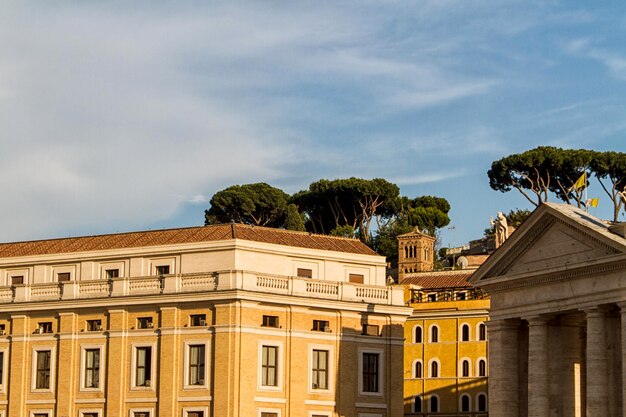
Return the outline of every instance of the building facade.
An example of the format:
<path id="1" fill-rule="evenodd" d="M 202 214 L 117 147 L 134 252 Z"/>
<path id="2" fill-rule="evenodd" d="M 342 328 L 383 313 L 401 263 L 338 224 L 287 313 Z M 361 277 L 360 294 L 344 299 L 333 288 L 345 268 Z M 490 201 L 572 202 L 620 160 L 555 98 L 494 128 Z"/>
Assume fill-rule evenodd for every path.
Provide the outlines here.
<path id="1" fill-rule="evenodd" d="M 398 236 L 398 282 L 401 282 L 407 275 L 418 272 L 428 271 L 432 271 L 434 267 L 434 248 L 435 238 L 419 231 L 416 227 L 413 231 Z"/>
<path id="2" fill-rule="evenodd" d="M 491 299 L 489 328 L 490 386 L 489 408 L 491 417 L 614 417 L 626 415 L 626 278 L 626 227 L 624 223 L 605 222 L 573 206 L 557 204 L 542 204 L 519 228 L 472 276 L 473 284 L 488 291 Z"/>
<path id="3" fill-rule="evenodd" d="M 414 310 L 405 325 L 404 390 L 404 416 L 469 416 L 482 417 L 488 415 L 488 345 L 486 323 L 488 319 L 489 300 L 483 292 L 472 287 L 468 280 L 474 271 L 468 270 L 438 271 L 408 274 L 400 284 L 404 286 L 406 303 Z"/>
<path id="4" fill-rule="evenodd" d="M 403 324 L 411 309 L 404 307 L 402 289 L 385 286 L 385 260 L 356 240 L 240 225 L 222 225 L 204 227 L 0 244 L 0 417 L 324 417 L 388 417 L 402 415 Z"/>

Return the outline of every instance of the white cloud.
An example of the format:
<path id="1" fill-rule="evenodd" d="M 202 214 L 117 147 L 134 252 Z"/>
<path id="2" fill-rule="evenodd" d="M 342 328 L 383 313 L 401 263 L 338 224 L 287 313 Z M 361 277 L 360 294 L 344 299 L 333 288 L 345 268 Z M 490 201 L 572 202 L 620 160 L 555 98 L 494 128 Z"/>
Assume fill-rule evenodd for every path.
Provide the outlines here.
<path id="1" fill-rule="evenodd" d="M 264 2 L 107 2 L 3 3 L 0 19 L 0 188 L 4 199 L 0 211 L 3 238 L 42 237 L 68 230 L 97 231 L 139 228 L 169 218 L 186 204 L 205 205 L 213 192 L 235 183 L 266 181 L 298 190 L 320 177 L 358 176 L 386 176 L 407 184 L 442 181 L 467 169 L 472 156 L 507 151 L 499 130 L 475 108 L 488 105 L 515 82 L 526 87 L 525 71 L 509 71 L 511 62 L 528 62 L 528 55 L 509 47 L 508 40 L 552 19 L 548 9 L 511 2 L 486 2 L 429 0 L 424 2 L 294 2 L 277 5 Z M 453 103 L 473 107 L 459 121 L 445 105 Z M 429 173 L 417 175 L 413 157 L 428 162 Z M 623 71 L 620 56 L 604 59 L 615 72 Z M 450 158 L 455 170 L 442 172 L 440 155 Z M 581 42 L 574 47 L 586 52 L 590 46 Z"/>
<path id="2" fill-rule="evenodd" d="M 401 186 L 416 185 L 440 182 L 447 180 L 461 177 L 466 174 L 466 170 L 448 170 L 450 171 L 432 172 L 417 174 L 410 176 L 402 176 L 389 179 L 391 182 Z"/>
<path id="3" fill-rule="evenodd" d="M 433 88 L 416 89 L 409 91 L 399 92 L 388 99 L 389 103 L 403 107 L 410 107 L 415 108 L 428 107 L 445 104 L 454 101 L 472 96 L 486 93 L 496 84 L 495 81 L 484 81 L 480 82 L 473 82 L 446 86 L 440 85 Z"/>
<path id="4" fill-rule="evenodd" d="M 622 80 L 626 80 L 626 56 L 622 54 L 609 49 L 596 46 L 595 42 L 590 38 L 578 38 L 572 40 L 565 44 L 565 50 L 570 53 L 573 54 L 586 57 L 597 61 L 604 65 L 611 73 L 616 78 Z"/>

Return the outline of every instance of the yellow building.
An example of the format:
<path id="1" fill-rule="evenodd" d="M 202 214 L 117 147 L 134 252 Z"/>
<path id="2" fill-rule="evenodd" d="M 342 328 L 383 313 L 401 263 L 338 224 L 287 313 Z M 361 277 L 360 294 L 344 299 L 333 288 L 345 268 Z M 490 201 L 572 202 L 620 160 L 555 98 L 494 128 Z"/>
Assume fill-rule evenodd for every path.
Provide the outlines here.
<path id="1" fill-rule="evenodd" d="M 385 286 L 385 260 L 356 240 L 240 225 L 215 226 L 0 244 L 0 417 L 341 417 L 394 417 L 402 414 L 402 363 L 404 322 L 409 313 L 400 288 Z"/>
<path id="2" fill-rule="evenodd" d="M 487 380 L 488 370 L 486 322 L 488 318 L 489 301 L 481 291 L 473 288 L 468 280 L 473 271 L 457 270 L 414 273 L 406 275 L 400 283 L 405 287 L 405 301 L 414 311 L 405 324 L 404 389 L 404 416 L 487 416 L 488 399 Z"/>

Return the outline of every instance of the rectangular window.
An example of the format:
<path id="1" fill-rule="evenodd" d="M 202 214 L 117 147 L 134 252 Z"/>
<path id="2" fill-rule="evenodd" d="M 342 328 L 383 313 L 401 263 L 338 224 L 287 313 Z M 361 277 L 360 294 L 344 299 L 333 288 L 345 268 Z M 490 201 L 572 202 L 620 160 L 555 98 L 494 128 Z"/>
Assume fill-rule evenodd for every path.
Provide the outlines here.
<path id="1" fill-rule="evenodd" d="M 204 417 L 204 412 L 202 411 L 191 411 L 187 412 L 187 417 Z"/>
<path id="2" fill-rule="evenodd" d="M 272 412 L 261 412 L 261 417 L 278 417 L 278 413 Z"/>
<path id="3" fill-rule="evenodd" d="M 312 389 L 321 389 L 325 390 L 328 389 L 328 367 L 329 351 L 325 350 L 319 350 L 315 349 L 312 353 Z"/>
<path id="4" fill-rule="evenodd" d="M 313 277 L 313 273 L 312 269 L 301 268 L 297 268 L 297 276 L 300 277 L 307 278 L 311 278 Z"/>
<path id="5" fill-rule="evenodd" d="M 466 293 L 464 292 L 457 292 L 456 295 L 456 299 L 459 300 L 466 300 Z"/>
<path id="6" fill-rule="evenodd" d="M 0 384 L 2 384 L 4 380 L 3 378 L 4 376 L 4 352 L 0 351 Z"/>
<path id="7" fill-rule="evenodd" d="M 12 276 L 11 279 L 11 285 L 17 285 L 24 284 L 24 276 Z"/>
<path id="8" fill-rule="evenodd" d="M 278 316 L 263 315 L 262 324 L 263 327 L 273 327 L 278 328 L 279 326 L 279 320 Z"/>
<path id="9" fill-rule="evenodd" d="M 133 413 L 133 417 L 150 417 L 150 413 L 149 412 L 141 411 L 136 411 L 134 412 Z"/>
<path id="10" fill-rule="evenodd" d="M 0 324 L 0 336 L 2 336 L 6 334 L 6 328 L 5 324 Z"/>
<path id="11" fill-rule="evenodd" d="M 364 335 L 375 336 L 379 336 L 379 326 L 377 325 L 363 324 L 362 333 Z"/>
<path id="12" fill-rule="evenodd" d="M 57 281 L 60 282 L 65 282 L 70 281 L 70 274 L 69 272 L 67 273 L 58 273 L 57 276 Z"/>
<path id="13" fill-rule="evenodd" d="M 82 412 L 81 417 L 99 417 L 99 413 L 93 412 L 88 412 L 87 413 L 83 413 Z"/>
<path id="14" fill-rule="evenodd" d="M 194 315 L 190 315 L 190 325 L 195 327 L 200 326 L 206 326 L 206 314 L 196 314 Z"/>
<path id="15" fill-rule="evenodd" d="M 37 333 L 41 334 L 44 333 L 52 333 L 52 322 L 41 322 L 39 323 L 38 324 Z"/>
<path id="16" fill-rule="evenodd" d="M 100 366 L 100 349 L 85 349 L 85 357 L 84 384 L 85 388 L 99 388 Z"/>
<path id="17" fill-rule="evenodd" d="M 199 345 L 189 345 L 189 385 L 204 385 L 205 381 L 205 344 Z"/>
<path id="18" fill-rule="evenodd" d="M 362 390 L 364 392 L 379 392 L 378 382 L 379 380 L 379 353 L 372 353 L 364 352 L 362 359 L 363 362 L 362 367 L 362 381 L 363 385 Z"/>
<path id="19" fill-rule="evenodd" d="M 150 386 L 151 371 L 152 347 L 136 347 L 136 373 L 135 386 L 146 387 Z"/>
<path id="20" fill-rule="evenodd" d="M 151 317 L 141 317 L 137 319 L 137 324 L 139 329 L 152 329 L 153 327 L 153 318 Z"/>
<path id="21" fill-rule="evenodd" d="M 168 265 L 163 265 L 161 266 L 157 266 L 155 267 L 156 271 L 156 275 L 166 275 L 170 274 L 170 266 Z"/>
<path id="22" fill-rule="evenodd" d="M 363 284 L 364 282 L 364 275 L 360 274 L 349 274 L 349 282 L 354 283 Z"/>
<path id="23" fill-rule="evenodd" d="M 36 380 L 35 389 L 50 389 L 50 381 L 51 359 L 51 351 L 46 350 L 44 351 L 36 351 Z"/>
<path id="24" fill-rule="evenodd" d="M 330 330 L 329 323 L 328 321 L 320 320 L 313 320 L 313 331 L 328 331 Z"/>
<path id="25" fill-rule="evenodd" d="M 106 277 L 107 279 L 111 279 L 118 278 L 119 276 L 119 269 L 109 269 L 105 270 Z"/>
<path id="26" fill-rule="evenodd" d="M 263 345 L 262 348 L 262 386 L 271 386 L 275 387 L 278 386 L 277 376 L 278 376 L 277 360 L 278 360 L 278 346 L 267 346 Z"/>
<path id="27" fill-rule="evenodd" d="M 102 321 L 99 319 L 95 319 L 97 320 L 87 320 L 87 331 L 102 331 Z"/>
<path id="28" fill-rule="evenodd" d="M 47 413 L 37 413 L 33 414 L 33 417 L 49 417 L 49 414 Z"/>

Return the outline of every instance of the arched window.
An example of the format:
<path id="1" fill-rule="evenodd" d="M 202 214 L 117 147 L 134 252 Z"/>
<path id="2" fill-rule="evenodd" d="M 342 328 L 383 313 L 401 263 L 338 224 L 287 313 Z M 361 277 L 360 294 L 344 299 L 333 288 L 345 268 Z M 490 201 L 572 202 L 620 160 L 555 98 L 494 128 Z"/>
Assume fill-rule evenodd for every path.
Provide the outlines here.
<path id="1" fill-rule="evenodd" d="M 430 412 L 439 412 L 439 400 L 437 396 L 433 395 L 430 399 Z"/>
<path id="2" fill-rule="evenodd" d="M 482 393 L 477 396 L 477 411 L 487 411 L 487 397 L 486 395 Z"/>
<path id="3" fill-rule="evenodd" d="M 463 360 L 462 363 L 462 377 L 469 377 L 470 375 L 470 364 L 469 360 Z"/>
<path id="4" fill-rule="evenodd" d="M 480 323 L 478 326 L 478 340 L 483 341 L 487 340 L 486 339 L 486 326 L 484 323 Z"/>
<path id="5" fill-rule="evenodd" d="M 422 328 L 421 326 L 416 326 L 414 330 L 414 343 L 422 343 L 423 339 L 422 334 L 423 333 Z"/>
<path id="6" fill-rule="evenodd" d="M 433 378 L 439 377 L 439 365 L 438 361 L 434 360 L 433 360 L 430 365 L 430 377 Z"/>
<path id="7" fill-rule="evenodd" d="M 478 376 L 484 377 L 485 375 L 486 377 L 486 362 L 484 359 L 480 359 L 478 362 Z"/>
<path id="8" fill-rule="evenodd" d="M 470 326 L 467 324 L 463 324 L 461 327 L 461 340 L 464 341 L 469 341 L 470 339 Z"/>
<path id="9" fill-rule="evenodd" d="M 414 407 L 413 411 L 417 413 L 421 413 L 422 411 L 422 400 L 420 396 L 416 396 L 414 399 Z"/>
<path id="10" fill-rule="evenodd" d="M 414 378 L 421 378 L 423 377 L 422 362 L 420 361 L 416 361 L 414 365 Z"/>
<path id="11" fill-rule="evenodd" d="M 430 341 L 431 343 L 435 343 L 438 342 L 439 336 L 439 331 L 438 326 L 434 325 L 433 324 L 430 328 Z"/>
<path id="12" fill-rule="evenodd" d="M 460 411 L 463 412 L 470 412 L 470 401 L 471 403 L 470 397 L 468 394 L 464 394 L 461 396 L 460 403 Z"/>

